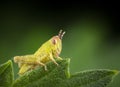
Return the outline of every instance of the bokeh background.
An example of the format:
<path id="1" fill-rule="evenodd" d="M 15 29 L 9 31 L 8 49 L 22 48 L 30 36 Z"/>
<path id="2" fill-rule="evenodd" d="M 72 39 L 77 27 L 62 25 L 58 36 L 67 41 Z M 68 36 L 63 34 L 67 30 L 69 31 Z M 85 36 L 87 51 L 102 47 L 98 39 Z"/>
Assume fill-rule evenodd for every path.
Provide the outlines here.
<path id="1" fill-rule="evenodd" d="M 63 51 L 62 49 L 61 57 L 65 58 L 69 58 L 71 59 L 70 68 L 71 73 L 80 72 L 78 71 L 93 69 L 111 69 L 120 70 L 120 35 L 119 28 L 120 30 L 119 13 L 119 5 L 115 4 L 112 2 L 105 4 L 104 5 L 104 0 L 94 0 L 96 1 L 74 2 L 62 2 L 58 1 L 54 2 L 38 2 L 34 1 L 20 2 L 22 1 L 13 2 L 11 1 L 0 3 L 0 58 L 0 64 L 4 63 L 5 62 L 10 59 L 13 60 L 13 57 L 17 55 L 22 55 L 31 54 L 35 52 L 45 41 L 49 40 L 52 36 L 57 34 L 58 33 L 60 29 L 62 29 L 67 32 L 66 33 L 63 39 Z M 120 75 L 118 75 L 110 86 L 111 87 L 119 87 L 120 85 Z M 17 64 L 14 64 L 15 78 L 19 77 L 18 76 L 17 74 L 18 70 Z"/>

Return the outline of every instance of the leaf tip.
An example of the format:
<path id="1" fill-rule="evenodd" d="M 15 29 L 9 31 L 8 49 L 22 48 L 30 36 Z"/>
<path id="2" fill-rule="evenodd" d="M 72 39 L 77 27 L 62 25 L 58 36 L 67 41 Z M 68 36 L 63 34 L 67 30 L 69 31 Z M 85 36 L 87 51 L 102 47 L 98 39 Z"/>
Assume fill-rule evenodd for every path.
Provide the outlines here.
<path id="1" fill-rule="evenodd" d="M 116 70 L 113 70 L 113 72 L 116 76 L 117 75 L 120 73 L 120 71 Z"/>
<path id="2" fill-rule="evenodd" d="M 70 58 L 68 58 L 66 59 L 69 64 L 70 62 Z"/>
<path id="3" fill-rule="evenodd" d="M 5 63 L 9 66 L 9 65 L 12 66 L 12 62 L 13 61 L 9 60 Z"/>
<path id="4" fill-rule="evenodd" d="M 11 64 L 13 62 L 10 60 L 8 60 L 7 63 Z"/>

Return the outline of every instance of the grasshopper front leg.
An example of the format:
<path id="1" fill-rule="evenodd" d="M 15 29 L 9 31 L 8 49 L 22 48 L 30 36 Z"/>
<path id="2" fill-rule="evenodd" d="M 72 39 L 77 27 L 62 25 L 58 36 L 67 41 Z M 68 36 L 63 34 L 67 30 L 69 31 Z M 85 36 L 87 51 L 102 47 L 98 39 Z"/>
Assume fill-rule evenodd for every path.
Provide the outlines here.
<path id="1" fill-rule="evenodd" d="M 54 62 L 53 63 L 57 65 L 57 66 L 60 65 L 56 62 L 51 53 L 48 55 L 50 56 L 50 60 Z"/>

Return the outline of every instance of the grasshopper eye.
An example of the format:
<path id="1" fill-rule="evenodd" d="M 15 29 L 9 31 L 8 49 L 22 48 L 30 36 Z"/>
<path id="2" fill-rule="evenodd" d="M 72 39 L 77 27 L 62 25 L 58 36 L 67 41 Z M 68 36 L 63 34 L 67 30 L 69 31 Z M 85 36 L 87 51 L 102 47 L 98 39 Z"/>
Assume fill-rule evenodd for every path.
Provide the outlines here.
<path id="1" fill-rule="evenodd" d="M 53 39 L 52 42 L 54 45 L 58 42 L 57 41 L 56 39 Z"/>

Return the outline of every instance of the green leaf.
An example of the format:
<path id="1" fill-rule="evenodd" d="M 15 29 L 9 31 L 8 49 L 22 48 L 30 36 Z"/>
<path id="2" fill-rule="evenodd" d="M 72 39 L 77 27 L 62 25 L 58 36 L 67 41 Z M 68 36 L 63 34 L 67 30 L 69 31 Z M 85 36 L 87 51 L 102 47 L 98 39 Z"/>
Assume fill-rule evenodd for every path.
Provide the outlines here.
<path id="1" fill-rule="evenodd" d="M 57 84 L 59 85 L 56 87 L 106 87 L 112 80 L 115 75 L 118 74 L 118 71 L 114 70 L 101 69 L 97 69 L 95 70 L 83 71 L 75 74 L 71 76 L 72 77 L 68 79 L 61 82 L 61 84 Z"/>
<path id="2" fill-rule="evenodd" d="M 52 62 L 47 63 L 47 67 L 48 71 L 45 71 L 43 67 L 39 67 L 34 70 L 31 71 L 26 73 L 17 79 L 16 80 L 13 86 L 14 87 L 49 87 L 47 86 L 52 87 L 56 87 L 56 85 L 60 83 L 63 79 L 66 79 L 70 77 L 69 70 L 68 71 L 69 67 L 68 69 L 69 61 L 69 59 L 64 59 L 66 60 L 58 61 L 57 59 L 57 64 L 58 62 L 59 66 L 57 66 Z"/>
<path id="3" fill-rule="evenodd" d="M 70 76 L 69 69 L 69 60 L 71 59 L 66 59 L 62 60 L 57 60 L 57 64 L 58 62 L 59 66 L 57 66 L 52 62 L 47 63 L 46 66 L 47 64 L 48 71 L 45 71 L 43 67 L 39 67 L 34 70 L 28 72 L 16 79 L 14 83 L 13 87 L 105 87 L 111 82 L 113 78 L 118 72 L 118 71 L 113 70 L 97 69 L 98 70 L 83 71 Z"/>
<path id="4" fill-rule="evenodd" d="M 0 66 L 0 87 L 12 87 L 12 84 L 14 79 L 13 68 L 12 61 L 10 59 L 9 61 L 1 65 Z"/>

